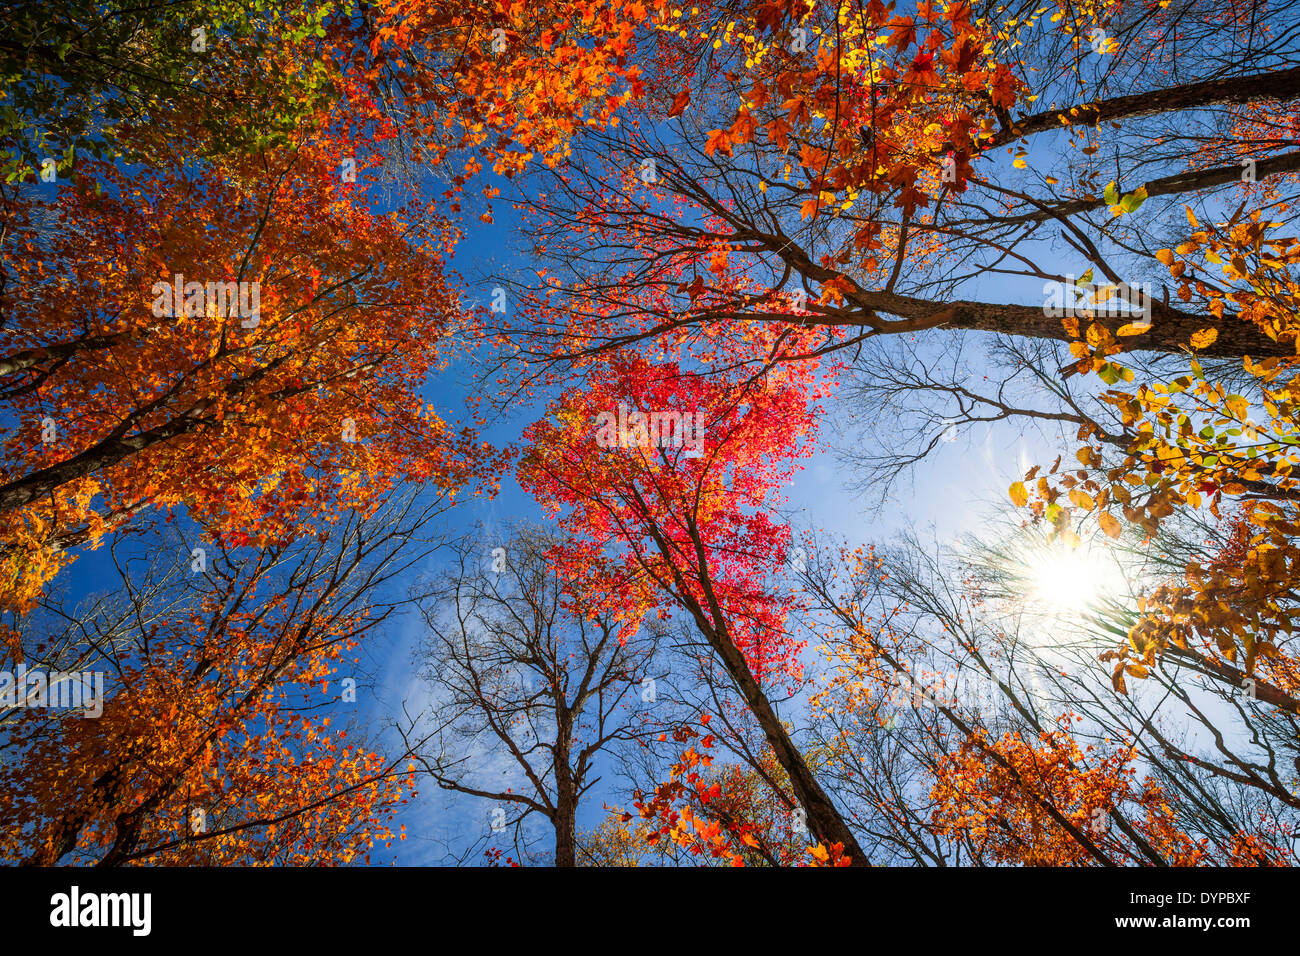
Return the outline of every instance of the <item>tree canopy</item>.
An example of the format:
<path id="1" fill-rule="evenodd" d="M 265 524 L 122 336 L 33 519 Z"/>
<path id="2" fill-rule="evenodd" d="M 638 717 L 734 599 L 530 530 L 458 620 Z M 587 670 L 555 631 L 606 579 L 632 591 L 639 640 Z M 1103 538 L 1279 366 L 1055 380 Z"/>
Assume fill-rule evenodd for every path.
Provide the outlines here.
<path id="1" fill-rule="evenodd" d="M 0 17 L 0 860 L 31 865 L 334 865 L 371 863 L 429 821 L 422 783 L 468 815 L 438 862 L 560 866 L 1294 866 L 1300 853 L 1300 246 L 1300 49 L 1293 2 L 1264 0 L 835 0 L 542 0 L 106 3 L 21 1 Z M 945 469 L 970 481 L 970 501 L 908 493 Z M 396 642 L 413 666 L 366 675 L 363 656 L 390 658 Z"/>

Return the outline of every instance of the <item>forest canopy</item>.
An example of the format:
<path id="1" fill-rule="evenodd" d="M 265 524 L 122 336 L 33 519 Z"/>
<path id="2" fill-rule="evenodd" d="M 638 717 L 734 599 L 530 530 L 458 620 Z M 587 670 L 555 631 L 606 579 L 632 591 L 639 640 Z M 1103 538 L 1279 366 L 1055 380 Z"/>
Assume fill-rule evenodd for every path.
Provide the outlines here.
<path id="1" fill-rule="evenodd" d="M 1300 859 L 1300 232 L 1300 8 L 1286 0 L 897 0 L 535 0 L 183 0 L 167 3 L 14 0 L 0 18 L 0 860 L 10 865 L 358 865 L 387 862 L 501 866 L 1292 866 Z"/>

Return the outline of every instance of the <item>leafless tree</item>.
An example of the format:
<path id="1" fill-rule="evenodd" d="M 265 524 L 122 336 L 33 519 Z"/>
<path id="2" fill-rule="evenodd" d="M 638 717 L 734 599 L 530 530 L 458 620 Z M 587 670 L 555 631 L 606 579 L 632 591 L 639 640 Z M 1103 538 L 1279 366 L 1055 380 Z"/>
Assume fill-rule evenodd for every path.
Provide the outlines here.
<path id="1" fill-rule="evenodd" d="M 536 527 L 519 526 L 493 552 L 474 539 L 460 541 L 445 577 L 418 596 L 428 631 L 420 652 L 419 670 L 430 686 L 430 707 L 410 721 L 405 733 L 425 740 L 416 750 L 418 764 L 441 788 L 492 801 L 492 830 L 512 831 L 519 857 L 527 859 L 529 838 L 523 825 L 534 815 L 545 819 L 554 829 L 554 864 L 575 866 L 576 817 L 581 803 L 602 779 L 601 760 L 612 748 L 644 739 L 667 724 L 655 702 L 668 688 L 669 676 L 657 654 L 662 637 L 661 623 L 648 620 L 627 637 L 614 613 L 585 607 L 584 597 L 548 560 L 549 535 Z"/>

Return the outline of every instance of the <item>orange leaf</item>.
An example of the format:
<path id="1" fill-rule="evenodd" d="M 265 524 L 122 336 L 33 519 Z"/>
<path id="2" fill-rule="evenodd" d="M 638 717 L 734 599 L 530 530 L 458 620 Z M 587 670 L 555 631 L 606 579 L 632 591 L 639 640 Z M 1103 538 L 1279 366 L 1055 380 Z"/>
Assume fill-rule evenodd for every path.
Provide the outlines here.
<path id="1" fill-rule="evenodd" d="M 731 156 L 732 154 L 730 137 L 728 132 L 723 130 L 714 130 L 709 135 L 705 147 L 706 153 L 711 156 L 718 150 L 722 150 L 726 155 Z"/>

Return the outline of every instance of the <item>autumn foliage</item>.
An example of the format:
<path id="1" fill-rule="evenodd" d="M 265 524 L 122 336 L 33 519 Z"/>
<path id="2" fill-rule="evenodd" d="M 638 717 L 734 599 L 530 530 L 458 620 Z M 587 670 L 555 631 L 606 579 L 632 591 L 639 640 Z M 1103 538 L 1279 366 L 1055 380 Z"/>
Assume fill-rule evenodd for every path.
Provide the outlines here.
<path id="1" fill-rule="evenodd" d="M 0 861 L 44 865 L 338 865 L 380 862 L 399 839 L 422 776 L 466 804 L 510 808 L 509 822 L 457 836 L 455 862 L 624 866 L 1250 866 L 1296 864 L 1300 652 L 1294 639 L 1300 578 L 1300 239 L 1296 238 L 1300 72 L 1287 5 L 1107 0 L 1043 3 L 599 0 L 392 0 L 273 4 L 257 0 L 189 0 L 156 8 L 75 0 L 54 11 L 24 0 L 0 24 L 0 665 L 106 674 L 99 717 L 0 700 Z M 1034 432 L 946 469 L 974 488 L 993 471 L 1002 510 L 950 546 L 915 531 L 959 502 L 896 495 L 899 479 L 935 466 L 949 441 Z M 343 712 L 369 648 L 416 609 L 426 701 Z M 799 527 L 832 470 L 901 521 L 871 524 L 854 505 L 833 528 Z M 450 530 L 501 487 L 528 497 L 545 522 L 505 521 L 502 542 Z M 1086 580 L 1081 556 L 1101 552 L 1121 570 L 1122 586 Z M 1056 590 L 1093 588 L 1069 608 L 1041 580 L 1064 555 Z M 978 702 L 947 680 L 978 680 Z"/>

